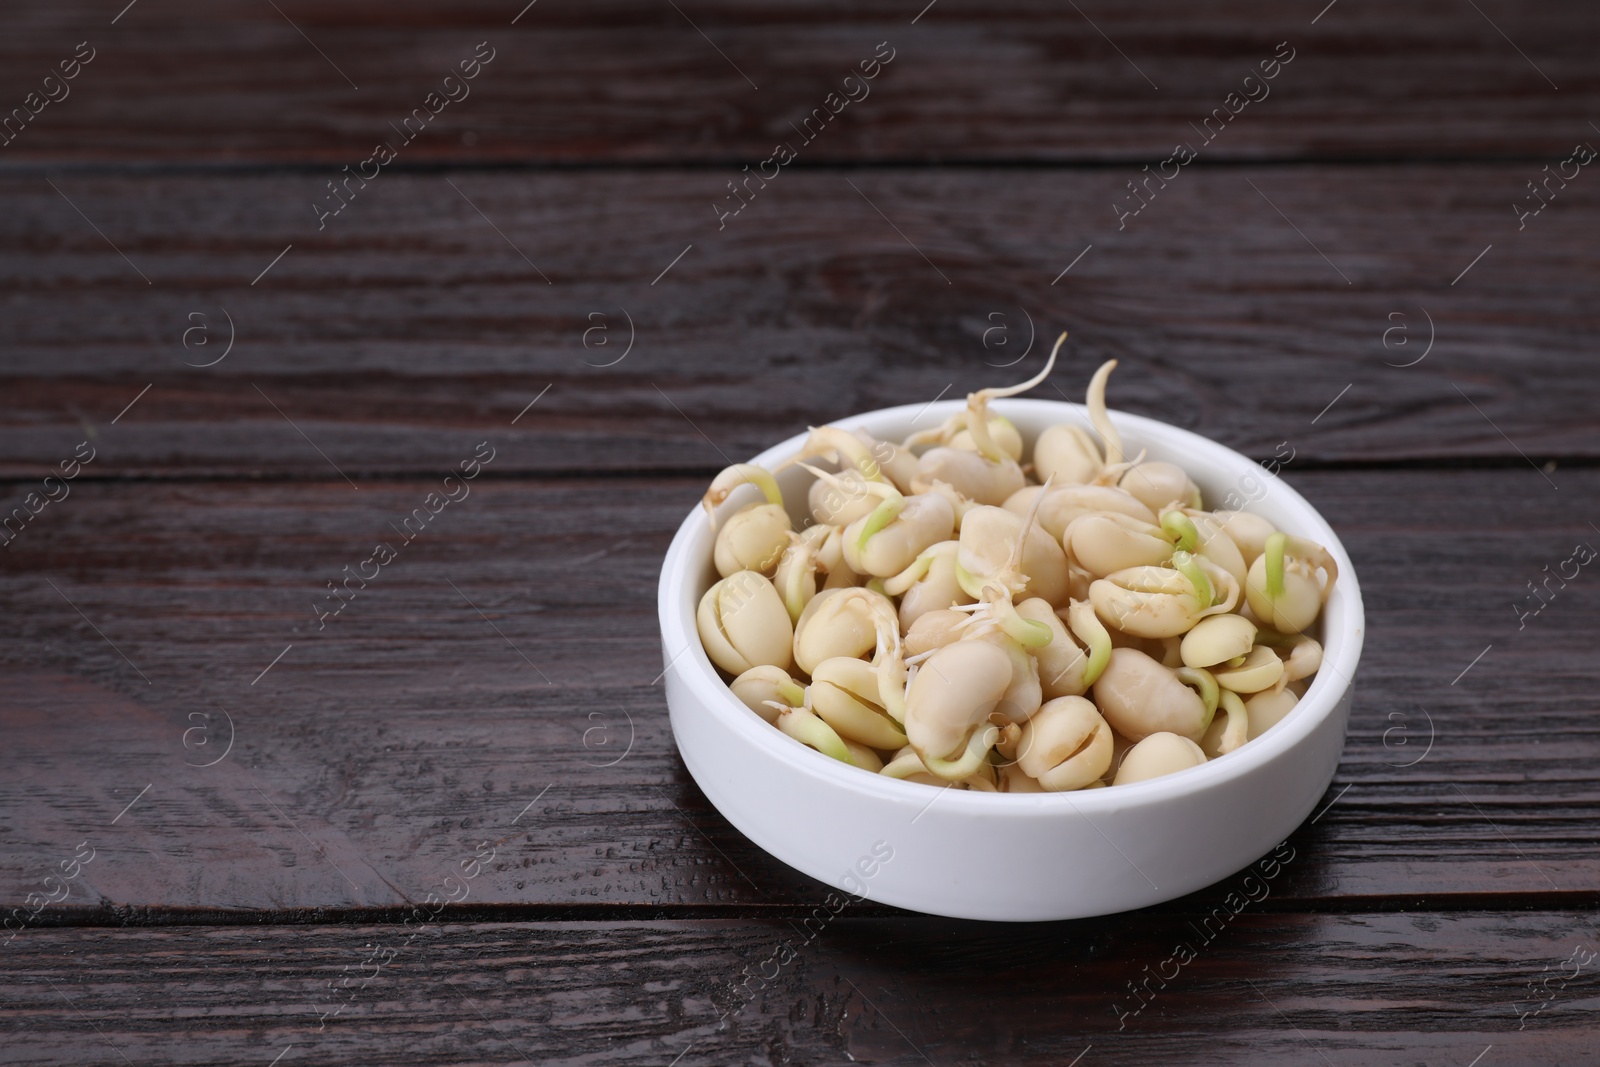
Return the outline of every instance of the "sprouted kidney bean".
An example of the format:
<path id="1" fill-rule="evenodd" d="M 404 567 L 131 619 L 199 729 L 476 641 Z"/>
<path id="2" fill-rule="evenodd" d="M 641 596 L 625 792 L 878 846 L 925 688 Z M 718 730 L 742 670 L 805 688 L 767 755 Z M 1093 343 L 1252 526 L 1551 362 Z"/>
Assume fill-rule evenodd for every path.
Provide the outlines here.
<path id="1" fill-rule="evenodd" d="M 989 411 L 990 401 L 1037 387 L 1052 370 L 1064 333 L 1040 375 L 1018 385 L 980 390 L 949 421 L 898 443 L 835 427 L 813 428 L 800 452 L 776 468 L 801 467 L 815 478 L 800 499 L 786 501 L 771 470 L 737 463 L 717 475 L 703 501 L 715 527 L 713 562 L 720 577 L 701 599 L 696 621 L 704 648 L 749 711 L 809 748 L 860 770 L 921 784 L 996 792 L 1054 792 L 1121 786 L 1226 758 L 1288 716 L 1322 663 L 1322 646 L 1311 634 L 1339 574 L 1328 550 L 1243 510 L 1207 510 L 1200 489 L 1180 465 L 1129 454 L 1107 414 L 1104 391 L 1116 360 L 1099 367 L 1086 392 L 1090 428 L 1068 422 L 1045 429 L 1030 448 L 1010 421 Z"/>

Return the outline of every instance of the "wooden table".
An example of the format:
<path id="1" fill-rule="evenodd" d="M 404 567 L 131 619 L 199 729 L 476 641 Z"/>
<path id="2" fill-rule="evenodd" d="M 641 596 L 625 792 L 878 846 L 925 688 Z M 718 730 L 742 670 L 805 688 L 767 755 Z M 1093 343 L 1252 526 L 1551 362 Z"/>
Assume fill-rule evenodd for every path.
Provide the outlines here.
<path id="1" fill-rule="evenodd" d="M 4 685 L 0 693 L 0 899 L 13 931 L 0 951 L 0 1061 L 60 1064 L 1384 1063 L 1445 1065 L 1597 1062 L 1597 577 L 1573 552 L 1600 542 L 1596 281 L 1600 180 L 1580 159 L 1600 142 L 1595 7 L 1470 0 L 1264 2 L 690 2 L 93 3 L 7 4 L 0 41 L 0 106 L 17 107 L 0 150 Z M 1061 328 L 1074 338 L 1044 396 L 1079 397 L 1095 364 L 1118 356 L 1113 404 L 1194 429 L 1270 463 L 1333 521 L 1358 565 L 1371 626 L 1344 761 L 1321 809 L 1286 842 L 1292 855 L 1236 915 L 1225 903 L 1245 876 L 1138 914 L 1042 925 L 968 924 L 855 905 L 816 934 L 801 924 L 827 889 L 758 851 L 706 804 L 677 757 L 666 720 L 653 596 L 666 541 L 714 471 L 812 423 L 1023 378 Z"/>

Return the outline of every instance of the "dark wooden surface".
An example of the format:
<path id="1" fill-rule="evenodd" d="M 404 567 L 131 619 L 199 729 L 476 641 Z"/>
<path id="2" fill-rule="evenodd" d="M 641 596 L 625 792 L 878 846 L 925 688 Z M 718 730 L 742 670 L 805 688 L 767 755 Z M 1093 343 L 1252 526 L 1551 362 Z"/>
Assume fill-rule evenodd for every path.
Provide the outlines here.
<path id="1" fill-rule="evenodd" d="M 1232 918 L 1208 946 L 1185 917 L 1144 916 L 1137 925 L 1099 921 L 1002 927 L 839 916 L 811 941 L 797 922 L 753 919 L 593 921 L 530 924 L 437 923 L 403 948 L 392 924 L 254 930 L 214 926 L 46 931 L 14 951 L 0 984 L 19 1037 L 6 1053 L 28 1063 L 267 1063 L 288 1049 L 281 1062 L 399 1062 L 430 1064 L 619 1063 L 886 1063 L 998 1062 L 1042 1065 L 1163 1060 L 1197 1064 L 1392 1063 L 1502 1063 L 1583 1064 L 1593 1061 L 1592 975 L 1566 983 L 1578 917 L 1569 912 L 1413 914 L 1263 914 L 1246 911 Z M 1159 969 L 1174 977 L 1139 1009 L 1126 987 Z M 1531 997 L 1524 980 L 1550 964 L 1548 991 Z M 1194 959 L 1176 972 L 1168 960 L 1178 943 L 1198 949 Z M 340 999 L 329 994 L 347 970 L 354 977 Z M 787 949 L 795 955 L 786 966 L 762 965 Z"/>
<path id="2" fill-rule="evenodd" d="M 517 442 L 495 473 L 706 468 L 749 455 L 809 424 L 1024 377 L 1039 367 L 1059 327 L 1077 337 L 1046 396 L 1080 399 L 1094 365 L 1118 356 L 1115 404 L 1192 428 L 1264 459 L 1286 438 L 1306 462 L 1517 458 L 1500 431 L 1536 458 L 1600 458 L 1600 385 L 1589 344 L 1600 325 L 1592 300 L 1600 200 L 1576 181 L 1519 234 L 1509 201 L 1533 168 L 1526 165 L 1273 168 L 1224 166 L 1182 175 L 1120 233 L 1109 206 L 1132 170 L 826 170 L 784 175 L 719 232 L 711 207 L 725 172 L 566 174 L 444 173 L 383 175 L 319 235 L 310 206 L 323 176 L 56 175 L 55 181 L 155 284 L 147 285 L 40 176 L 0 178 L 0 193 L 20 210 L 0 220 L 9 247 L 31 250 L 0 263 L 10 313 L 0 323 L 9 358 L 0 375 L 16 420 L 2 429 L 9 474 L 52 464 L 150 384 L 150 392 L 106 436 L 106 454 L 86 474 L 330 476 L 329 460 L 351 477 L 452 465 L 454 452 L 496 430 Z M 549 285 L 448 183 L 455 182 L 549 279 Z M 1338 266 L 1328 264 L 1271 206 L 1276 203 Z M 934 264 L 899 236 L 860 194 L 886 212 Z M 548 385 L 550 393 L 513 428 L 510 421 Z M 290 244 L 293 249 L 255 286 L 250 281 Z M 1095 245 L 1058 285 L 1050 282 L 1090 244 Z M 1492 249 L 1454 287 L 1450 282 L 1490 243 Z"/>
<path id="3" fill-rule="evenodd" d="M 465 99 L 405 151 L 411 161 L 580 165 L 697 162 L 756 163 L 884 40 L 895 56 L 869 93 L 801 154 L 809 162 L 1095 161 L 1161 158 L 1285 41 L 1294 59 L 1207 153 L 1230 159 L 1538 158 L 1582 138 L 1600 98 L 1591 52 L 1600 14 L 1583 4 L 1517 5 L 1501 0 L 1423 0 L 1401 6 L 1343 0 L 1318 18 L 1328 0 L 1152 0 L 1146 3 L 936 0 L 880 0 L 868 2 L 701 0 L 673 5 L 649 0 L 540 0 L 511 25 L 527 0 L 477 0 L 449 5 L 365 2 L 190 5 L 170 0 L 144 0 L 112 26 L 119 4 L 73 2 L 10 9 L 0 54 L 17 98 L 85 38 L 99 51 L 76 93 L 6 151 L 14 157 L 53 162 L 347 163 L 414 107 L 479 41 L 488 40 L 496 55 Z"/>
<path id="4" fill-rule="evenodd" d="M 1514 204 L 1580 142 L 1600 143 L 1592 8 L 1501 3 L 905 4 L 742 3 L 138 4 L 5 6 L 0 105 L 15 107 L 84 39 L 96 57 L 0 154 L 0 515 L 87 440 L 96 458 L 0 551 L 0 906 L 38 912 L 0 950 L 0 1063 L 1082 1063 L 1593 1063 L 1600 884 L 1597 579 L 1585 570 L 1533 616 L 1527 585 L 1600 536 L 1595 177 L 1586 167 L 1520 228 Z M 1075 338 L 1052 384 L 1077 399 L 1094 365 L 1117 356 L 1116 405 L 1190 427 L 1263 459 L 1295 450 L 1282 474 L 1339 528 L 1363 582 L 1370 627 L 1349 738 L 1325 808 L 1288 839 L 1294 854 L 1263 898 L 1204 938 L 1239 878 L 1131 916 L 1013 927 L 936 920 L 865 902 L 812 936 L 802 925 L 827 889 L 762 854 L 709 808 L 678 760 L 665 719 L 653 601 L 660 555 L 711 472 L 813 422 L 1026 376 L 1061 327 Z M 319 231 L 313 201 L 485 39 L 496 57 L 435 123 Z M 312 604 L 482 441 L 495 452 L 482 477 L 322 630 Z M 1112 204 L 1285 39 L 1297 50 L 1272 87 L 1120 230 Z M 713 203 L 884 40 L 895 59 L 797 159 L 720 229 Z M 402 916 L 461 863 L 494 850 L 465 896 L 412 936 Z M 1196 954 L 1139 1012 L 1130 990 L 1188 943 Z M 75 879 L 44 880 L 91 849 Z"/>

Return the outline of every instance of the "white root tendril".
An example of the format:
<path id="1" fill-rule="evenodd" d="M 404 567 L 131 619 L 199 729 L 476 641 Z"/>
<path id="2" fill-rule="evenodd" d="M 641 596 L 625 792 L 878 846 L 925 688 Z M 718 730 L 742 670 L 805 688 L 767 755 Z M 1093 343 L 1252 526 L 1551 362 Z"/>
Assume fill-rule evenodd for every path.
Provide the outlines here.
<path id="1" fill-rule="evenodd" d="M 967 410 L 956 413 L 939 426 L 912 434 L 904 439 L 901 446 L 911 449 L 933 444 L 947 444 L 964 430 L 970 433 L 974 445 L 979 453 L 992 462 L 998 462 L 1007 455 L 994 441 L 989 431 L 987 406 L 992 399 L 1014 396 L 1032 389 L 1042 383 L 1052 371 L 1058 353 L 1067 336 L 1065 330 L 1057 339 L 1043 369 L 1027 381 L 1010 386 L 984 388 L 967 395 Z"/>
<path id="2" fill-rule="evenodd" d="M 808 437 L 800 452 L 777 465 L 773 471 L 780 471 L 799 464 L 804 458 L 819 457 L 837 463 L 842 467 L 854 468 L 868 482 L 883 482 L 888 480 L 867 445 L 848 431 L 836 426 L 808 427 Z"/>
<path id="3" fill-rule="evenodd" d="M 1054 344 L 1044 367 L 1030 379 L 1012 386 L 981 389 L 968 395 L 967 428 L 979 453 L 992 462 L 997 462 L 1006 457 L 1006 453 L 993 441 L 988 424 L 988 404 L 994 399 L 1015 396 L 1033 389 L 1044 381 L 1052 371 L 1059 351 L 1068 335 L 1064 330 Z"/>
<path id="4" fill-rule="evenodd" d="M 1116 487 L 1127 473 L 1136 469 L 1146 460 L 1147 450 L 1142 450 L 1131 460 L 1124 460 L 1114 464 L 1107 464 L 1095 478 L 1092 484 Z"/>
<path id="5" fill-rule="evenodd" d="M 1092 378 L 1088 389 L 1087 404 L 1090 421 L 1102 438 L 1106 466 L 1113 466 L 1123 463 L 1124 455 L 1120 435 L 1112 424 L 1107 413 L 1105 398 L 1106 385 L 1112 371 L 1117 365 L 1118 361 L 1112 358 L 1100 366 Z"/>

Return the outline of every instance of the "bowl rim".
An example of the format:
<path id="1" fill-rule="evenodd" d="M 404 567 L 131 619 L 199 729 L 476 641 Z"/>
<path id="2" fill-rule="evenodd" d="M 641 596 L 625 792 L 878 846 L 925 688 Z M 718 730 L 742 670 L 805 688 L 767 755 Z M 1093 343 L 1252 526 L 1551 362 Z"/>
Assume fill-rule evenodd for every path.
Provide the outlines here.
<path id="1" fill-rule="evenodd" d="M 664 559 L 658 590 L 658 609 L 668 672 L 677 672 L 704 710 L 744 741 L 789 764 L 812 780 L 883 803 L 928 809 L 938 797 L 942 809 L 966 814 L 1050 818 L 1065 810 L 1105 812 L 1184 799 L 1248 775 L 1307 741 L 1319 724 L 1333 714 L 1352 684 L 1364 641 L 1365 621 L 1359 582 L 1342 543 L 1321 514 L 1279 475 L 1272 486 L 1304 520 L 1293 531 L 1326 547 L 1339 565 L 1339 577 L 1329 603 L 1338 597 L 1343 623 L 1336 635 L 1324 628 L 1324 663 L 1291 713 L 1268 731 L 1229 755 L 1179 772 L 1120 786 L 1051 793 L 996 793 L 929 786 L 862 771 L 817 752 L 760 719 L 733 694 L 705 653 L 694 617 L 698 594 L 685 601 L 684 587 L 703 562 L 690 559 L 690 545 L 706 516 L 697 504 L 679 526 Z M 1219 459 L 1252 471 L 1261 469 L 1257 462 L 1209 438 L 1152 418 L 1111 409 L 1108 413 L 1127 442 L 1160 437 L 1162 447 L 1202 456 L 1201 466 L 1215 468 Z M 921 405 L 909 404 L 854 414 L 826 424 L 848 430 L 913 414 L 915 422 L 929 415 L 944 416 L 966 407 L 964 398 Z M 990 404 L 994 415 L 1029 412 L 1067 422 L 1070 415 L 1088 425 L 1086 407 L 1069 401 L 1009 397 Z M 802 432 L 772 446 L 748 461 L 769 468 L 799 450 L 807 435 Z"/>

